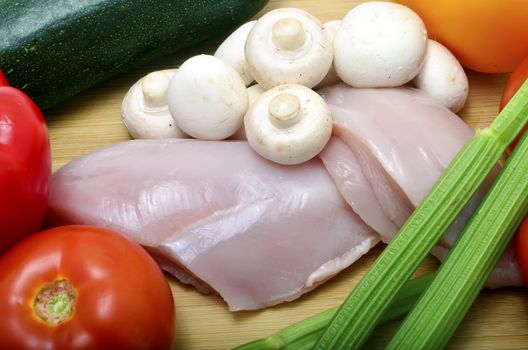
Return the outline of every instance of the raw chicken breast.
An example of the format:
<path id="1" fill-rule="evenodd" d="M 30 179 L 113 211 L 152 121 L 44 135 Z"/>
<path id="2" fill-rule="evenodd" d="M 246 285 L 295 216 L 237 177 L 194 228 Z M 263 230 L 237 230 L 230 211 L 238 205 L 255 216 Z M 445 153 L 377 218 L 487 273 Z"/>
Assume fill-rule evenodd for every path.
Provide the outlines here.
<path id="1" fill-rule="evenodd" d="M 192 140 L 136 140 L 118 144 L 95 152 L 70 163 L 54 175 L 50 195 L 50 221 L 54 224 L 94 224 L 119 231 L 146 247 L 166 270 L 184 282 L 192 284 L 203 291 L 211 288 L 222 296 L 233 311 L 256 309 L 295 299 L 351 264 L 378 242 L 378 235 L 355 214 L 342 198 L 319 159 L 297 166 L 280 166 L 262 159 L 244 142 L 208 142 Z"/>
<path id="2" fill-rule="evenodd" d="M 340 139 L 334 135 L 325 148 L 319 155 L 329 173 L 332 177 L 344 198 L 347 202 L 359 216 L 383 238 L 387 237 L 387 241 L 394 236 L 399 227 L 386 216 L 368 180 L 364 175 L 359 162 L 352 149 L 348 146 Z"/>
<path id="3" fill-rule="evenodd" d="M 457 117 L 422 92 L 408 88 L 374 89 L 354 89 L 340 83 L 321 91 L 329 103 L 334 119 L 334 134 L 319 158 L 298 166 L 281 166 L 262 159 L 244 142 L 208 142 L 192 140 L 139 140 L 118 144 L 73 161 L 54 175 L 51 188 L 49 218 L 52 224 L 93 224 L 120 231 L 145 247 L 163 268 L 184 283 L 191 284 L 202 292 L 215 291 L 225 299 L 231 310 L 257 309 L 295 299 L 350 265 L 378 242 L 377 231 L 387 243 L 433 186 L 452 159 L 474 132 Z M 494 286 L 517 285 L 523 281 L 513 253 L 510 249 L 504 255 L 488 284 Z M 480 200 L 478 193 L 432 253 L 439 257 L 444 256 Z"/>
<path id="4" fill-rule="evenodd" d="M 333 137 L 327 148 L 320 156 L 343 196 L 365 222 L 377 231 L 384 242 L 389 242 L 397 231 L 431 189 L 454 157 L 473 134 L 473 130 L 449 110 L 421 91 L 407 87 L 378 89 L 354 89 L 342 83 L 319 90 L 329 104 L 334 122 Z M 497 167 L 448 230 L 432 253 L 441 260 L 453 245 L 498 172 Z M 522 285 L 522 275 L 511 248 L 505 254 L 487 283 L 489 287 Z M 384 217 L 372 199 L 373 194 L 387 217 Z M 396 229 L 390 228 L 387 218 L 396 224 Z"/>
<path id="5" fill-rule="evenodd" d="M 334 132 L 340 138 L 353 150 L 378 200 L 387 216 L 398 226 L 402 226 L 414 209 L 430 190 L 453 158 L 473 134 L 473 130 L 451 112 L 422 91 L 406 87 L 379 89 L 355 89 L 343 84 L 338 84 L 319 91 L 330 107 L 334 121 Z"/>

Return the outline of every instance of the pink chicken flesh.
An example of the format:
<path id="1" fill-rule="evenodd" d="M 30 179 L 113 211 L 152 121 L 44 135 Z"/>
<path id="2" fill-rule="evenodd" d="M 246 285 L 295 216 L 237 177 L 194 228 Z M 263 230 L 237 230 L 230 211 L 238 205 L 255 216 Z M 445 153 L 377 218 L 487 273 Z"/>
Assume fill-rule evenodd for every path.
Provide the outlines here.
<path id="1" fill-rule="evenodd" d="M 473 134 L 473 130 L 453 113 L 420 90 L 405 87 L 384 89 L 354 89 L 342 83 L 318 91 L 329 104 L 334 122 L 333 139 L 320 156 L 345 199 L 364 221 L 378 232 L 384 242 L 389 242 L 397 231 L 432 188 L 451 161 Z M 497 172 L 498 167 L 470 201 L 431 253 L 442 260 L 475 210 Z M 508 249 L 487 283 L 487 287 L 518 286 L 523 285 L 523 279 L 512 249 Z M 351 169 L 362 169 L 363 178 Z M 396 230 L 387 224 L 388 219 L 396 225 Z M 361 197 L 357 190 L 358 185 L 365 193 Z M 372 200 L 373 196 L 377 198 L 377 202 Z M 360 185 L 366 181 L 369 185 Z M 363 207 L 357 205 L 358 200 Z"/>
<path id="2" fill-rule="evenodd" d="M 334 134 L 357 156 L 353 162 L 358 163 L 369 183 L 374 194 L 386 217 L 399 228 L 403 224 L 429 191 L 457 153 L 473 134 L 472 129 L 451 112 L 421 91 L 409 88 L 375 89 L 353 89 L 344 84 L 339 84 L 319 91 L 330 106 L 334 123 Z M 391 239 L 395 230 L 386 232 L 379 231 L 385 242 Z M 336 172 L 325 162 L 331 174 Z M 370 220 L 365 220 L 370 225 L 374 227 Z M 380 222 L 385 219 L 375 218 Z"/>
<path id="3" fill-rule="evenodd" d="M 89 224 L 103 226 L 121 232 L 142 245 L 153 255 L 162 267 L 184 283 L 191 284 L 203 292 L 214 291 L 221 295 L 232 310 L 256 309 L 295 299 L 350 265 L 377 243 L 380 237 L 387 243 L 433 186 L 453 158 L 474 132 L 456 116 L 420 91 L 409 88 L 374 89 L 353 89 L 341 83 L 319 91 L 329 104 L 334 121 L 333 137 L 318 158 L 298 166 L 281 166 L 262 159 L 244 142 L 212 142 L 189 140 L 170 140 L 130 141 L 103 149 L 73 161 L 55 174 L 51 185 L 49 220 L 52 224 Z M 493 286 L 520 285 L 522 279 L 514 254 L 508 250 L 487 285 Z M 440 258 L 444 256 L 480 200 L 478 193 L 432 252 Z"/>
<path id="4" fill-rule="evenodd" d="M 232 310 L 247 310 L 261 308 L 297 298 L 351 264 L 378 242 L 378 235 L 355 214 L 342 198 L 319 160 L 314 160 L 299 166 L 278 166 L 257 156 L 245 142 L 203 142 L 191 140 L 135 140 L 103 149 L 72 162 L 54 175 L 50 201 L 50 219 L 53 224 L 89 224 L 102 226 L 119 231 L 146 247 L 159 261 L 161 266 L 183 282 L 193 284 L 204 292 L 209 287 L 222 296 Z"/>

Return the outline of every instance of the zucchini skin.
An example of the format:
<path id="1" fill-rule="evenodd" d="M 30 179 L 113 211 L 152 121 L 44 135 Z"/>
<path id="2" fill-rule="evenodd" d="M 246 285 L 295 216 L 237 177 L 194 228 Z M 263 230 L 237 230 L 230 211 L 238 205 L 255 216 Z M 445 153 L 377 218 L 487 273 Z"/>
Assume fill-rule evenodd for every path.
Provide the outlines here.
<path id="1" fill-rule="evenodd" d="M 43 110 L 119 73 L 160 56 L 174 52 L 205 40 L 228 32 L 253 16 L 266 4 L 268 0 L 178 0 L 174 1 L 158 0 L 126 0 L 0 0 L 0 65 L 11 85 L 25 91 Z"/>

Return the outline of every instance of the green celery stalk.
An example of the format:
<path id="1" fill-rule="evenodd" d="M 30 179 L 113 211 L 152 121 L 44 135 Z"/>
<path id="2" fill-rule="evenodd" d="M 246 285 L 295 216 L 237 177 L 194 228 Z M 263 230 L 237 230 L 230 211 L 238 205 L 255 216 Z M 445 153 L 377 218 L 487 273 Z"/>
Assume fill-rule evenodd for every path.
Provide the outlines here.
<path id="1" fill-rule="evenodd" d="M 314 348 L 318 350 L 327 349 L 356 349 L 362 346 L 385 312 L 396 294 L 415 271 L 484 180 L 503 153 L 507 145 L 511 143 L 528 120 L 528 82 L 525 82 L 514 97 L 498 116 L 491 127 L 477 132 L 458 154 L 432 190 L 376 261 L 337 312 Z"/>
<path id="2" fill-rule="evenodd" d="M 440 349 L 445 346 L 489 277 L 528 210 L 528 135 L 522 139 L 516 148 L 459 239 L 440 268 L 437 276 L 409 315 L 388 346 L 391 349 Z"/>
<path id="3" fill-rule="evenodd" d="M 266 338 L 256 340 L 252 342 L 236 347 L 235 350 L 307 350 L 312 349 L 322 332 L 328 324 L 339 307 L 335 307 L 291 325 Z M 413 306 L 418 298 L 431 282 L 435 274 L 428 274 L 409 281 L 405 285 L 399 292 L 388 310 L 382 317 L 381 322 L 383 323 L 398 319 L 404 316 Z"/>

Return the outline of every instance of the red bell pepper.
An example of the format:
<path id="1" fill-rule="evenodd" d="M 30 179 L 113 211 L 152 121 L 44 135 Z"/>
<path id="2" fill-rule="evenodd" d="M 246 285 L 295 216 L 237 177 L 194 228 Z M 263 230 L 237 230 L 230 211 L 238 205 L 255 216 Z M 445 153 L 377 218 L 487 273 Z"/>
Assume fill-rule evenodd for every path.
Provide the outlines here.
<path id="1" fill-rule="evenodd" d="M 4 253 L 9 247 L 26 236 L 39 230 L 43 222 L 47 207 L 49 184 L 51 177 L 51 159 L 48 132 L 43 116 L 36 104 L 23 92 L 10 86 L 0 70 L 0 256 Z"/>

